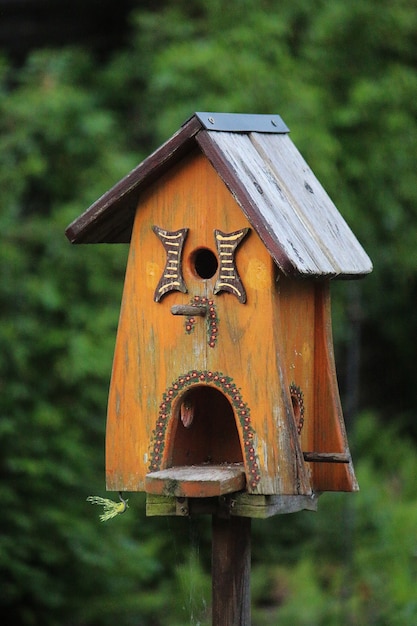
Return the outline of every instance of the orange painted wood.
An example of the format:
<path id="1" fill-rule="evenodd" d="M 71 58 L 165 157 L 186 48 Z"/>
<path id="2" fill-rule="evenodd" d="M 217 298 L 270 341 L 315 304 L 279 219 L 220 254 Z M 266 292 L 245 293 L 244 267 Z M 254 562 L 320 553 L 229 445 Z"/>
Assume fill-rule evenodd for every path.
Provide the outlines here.
<path id="1" fill-rule="evenodd" d="M 282 337 L 285 352 L 286 378 L 288 386 L 292 383 L 300 387 L 303 395 L 304 413 L 304 422 L 300 437 L 302 452 L 311 452 L 317 455 L 339 455 L 350 462 L 337 463 L 306 461 L 309 469 L 311 484 L 314 491 L 350 491 L 358 489 L 351 461 L 340 401 L 334 360 L 331 321 L 330 292 L 329 281 L 309 281 L 289 279 L 280 275 L 278 283 L 280 291 L 281 326 L 277 328 Z"/>
<path id="2" fill-rule="evenodd" d="M 146 492 L 158 495 L 167 495 L 179 497 L 191 497 L 195 498 L 214 497 L 243 490 L 245 486 L 245 475 L 243 464 L 228 465 L 214 465 L 174 467 L 150 473 L 146 477 Z"/>
<path id="3" fill-rule="evenodd" d="M 314 432 L 312 446 L 308 449 L 320 452 L 339 452 L 350 456 L 347 437 L 339 394 L 336 373 L 334 357 L 331 320 L 330 285 L 326 282 L 316 286 L 315 313 L 315 362 L 314 366 L 315 378 L 314 390 L 315 402 L 315 413 Z M 357 491 L 358 487 L 351 460 L 349 464 L 332 464 L 316 463 L 312 464 L 312 480 L 316 489 L 322 491 Z"/>
<path id="4" fill-rule="evenodd" d="M 313 282 L 286 278 L 279 273 L 277 277 L 277 289 L 279 294 L 278 307 L 279 315 L 275 329 L 275 344 L 282 347 L 281 359 L 283 364 L 284 374 L 283 386 L 288 388 L 292 385 L 300 389 L 302 396 L 304 422 L 300 434 L 293 435 L 300 441 L 301 450 L 315 450 L 312 446 L 312 430 L 314 422 L 314 360 L 315 296 L 315 286 Z M 293 414 L 292 405 L 288 410 Z"/>

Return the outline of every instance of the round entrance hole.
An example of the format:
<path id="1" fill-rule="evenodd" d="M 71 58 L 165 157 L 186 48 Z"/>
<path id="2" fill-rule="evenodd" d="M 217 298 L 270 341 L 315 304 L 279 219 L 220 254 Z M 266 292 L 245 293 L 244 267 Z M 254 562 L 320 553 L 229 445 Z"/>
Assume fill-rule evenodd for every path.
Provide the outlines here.
<path id="1" fill-rule="evenodd" d="M 200 278 L 204 279 L 208 279 L 213 277 L 217 270 L 218 266 L 218 261 L 216 256 L 210 249 L 206 248 L 199 248 L 193 253 L 192 258 L 192 264 L 195 272 Z"/>

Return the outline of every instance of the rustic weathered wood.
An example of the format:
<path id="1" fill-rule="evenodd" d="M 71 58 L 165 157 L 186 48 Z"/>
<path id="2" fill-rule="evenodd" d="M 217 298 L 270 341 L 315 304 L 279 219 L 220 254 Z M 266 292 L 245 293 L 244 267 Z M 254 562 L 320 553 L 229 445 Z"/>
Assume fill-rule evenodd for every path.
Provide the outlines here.
<path id="1" fill-rule="evenodd" d="M 196 466 L 174 467 L 150 473 L 146 477 L 146 491 L 150 493 L 180 497 L 201 498 L 218 496 L 242 490 L 245 486 L 245 474 L 243 464 L 219 466 Z"/>
<path id="2" fill-rule="evenodd" d="M 231 515 L 247 517 L 259 519 L 264 519 L 279 514 L 285 514 L 294 513 L 303 510 L 316 511 L 318 503 L 318 495 L 312 494 L 308 496 L 292 495 L 252 495 L 243 492 L 232 496 L 231 509 Z"/>
<path id="3" fill-rule="evenodd" d="M 275 136 L 271 142 L 266 134 L 252 133 L 250 137 L 252 144 L 261 157 L 266 172 L 270 169 L 273 173 L 274 187 L 278 187 L 286 198 L 291 212 L 298 218 L 295 228 L 302 242 L 301 254 L 306 245 L 310 245 L 314 255 L 320 250 L 327 258 L 336 276 L 351 275 L 363 275 L 371 270 L 372 265 L 368 256 L 326 192 L 288 135 Z M 277 219 L 276 213 L 272 219 Z M 285 218 L 290 217 L 285 213 Z"/>
<path id="4" fill-rule="evenodd" d="M 220 503 L 218 497 L 204 498 L 192 498 L 188 499 L 189 515 L 218 514 L 220 509 L 226 509 L 229 516 L 248 517 L 258 519 L 264 519 L 279 514 L 295 513 L 302 510 L 317 511 L 319 495 L 314 494 L 307 496 L 254 495 L 243 492 L 229 494 L 227 502 Z M 173 496 L 168 496 L 148 493 L 146 499 L 146 515 L 151 516 L 173 516 L 178 515 L 177 498 Z"/>
<path id="5" fill-rule="evenodd" d="M 331 315 L 330 286 L 327 282 L 316 287 L 315 297 L 314 372 L 314 401 L 316 417 L 310 442 L 303 445 L 304 450 L 320 452 L 337 452 L 347 455 L 350 459 L 349 463 L 330 464 L 326 463 L 316 463 L 310 464 L 313 480 L 313 485 L 318 485 L 316 489 L 322 491 L 332 490 L 337 491 L 355 491 L 359 489 L 350 455 L 346 431 L 338 388 L 333 345 Z M 327 428 L 330 419 L 333 428 Z"/>
<path id="6" fill-rule="evenodd" d="M 233 168 L 226 157 L 214 141 L 211 134 L 207 132 L 200 132 L 196 137 L 196 141 L 221 177 L 228 189 L 232 192 L 250 223 L 256 231 L 278 266 L 286 274 L 290 275 L 295 273 L 295 268 L 282 247 L 277 245 L 276 238 L 272 232 L 266 227 L 261 215 L 258 210 L 258 204 L 249 191 L 235 175 Z"/>
<path id="7" fill-rule="evenodd" d="M 251 520 L 247 518 L 237 518 L 223 519 L 213 515 L 212 520 L 212 626 L 250 626 L 251 618 L 250 575 L 251 561 Z"/>
<path id="8" fill-rule="evenodd" d="M 173 315 L 194 316 L 199 316 L 204 317 L 207 313 L 207 306 L 189 305 L 172 305 L 171 308 L 171 312 Z"/>
<path id="9" fill-rule="evenodd" d="M 329 453 L 307 452 L 303 452 L 303 456 L 305 461 L 309 462 L 322 463 L 349 463 L 351 460 L 350 456 L 342 453 Z"/>
<path id="10" fill-rule="evenodd" d="M 257 220 L 257 230 L 275 261 L 285 274 L 291 266 L 293 274 L 330 277 L 362 275 L 372 270 L 371 262 L 344 220 L 287 135 L 219 133 L 203 131 L 196 138 L 207 154 L 212 159 L 250 221 Z"/>
<path id="11" fill-rule="evenodd" d="M 69 226 L 66 234 L 72 242 L 126 242 L 131 240 L 109 394 L 106 435 L 106 480 L 109 491 L 147 491 L 147 515 L 188 515 L 212 513 L 213 626 L 250 626 L 250 519 L 317 508 L 317 494 L 323 491 L 353 491 L 358 488 L 349 451 L 337 385 L 331 328 L 329 279 L 362 276 L 371 271 L 372 263 L 287 135 L 285 126 L 270 134 L 271 117 L 266 133 L 251 131 L 247 115 L 242 129 L 234 118 L 231 132 L 210 130 L 210 117 L 204 123 L 194 115 L 178 132 Z"/>
<path id="12" fill-rule="evenodd" d="M 174 516 L 177 514 L 176 509 L 176 498 L 173 496 L 168 496 L 151 494 L 147 493 L 146 496 L 146 516 Z"/>
<path id="13" fill-rule="evenodd" d="M 287 385 L 299 385 L 303 396 L 304 420 L 300 436 L 302 450 L 320 453 L 333 453 L 345 455 L 350 462 L 337 464 L 323 463 L 309 463 L 311 487 L 315 493 L 330 490 L 350 491 L 358 489 L 349 452 L 348 443 L 342 415 L 334 361 L 331 327 L 330 292 L 329 280 L 320 282 L 295 280 L 280 275 L 278 283 L 279 295 L 279 322 L 276 326 L 275 343 L 283 349 L 281 357 L 286 366 Z"/>

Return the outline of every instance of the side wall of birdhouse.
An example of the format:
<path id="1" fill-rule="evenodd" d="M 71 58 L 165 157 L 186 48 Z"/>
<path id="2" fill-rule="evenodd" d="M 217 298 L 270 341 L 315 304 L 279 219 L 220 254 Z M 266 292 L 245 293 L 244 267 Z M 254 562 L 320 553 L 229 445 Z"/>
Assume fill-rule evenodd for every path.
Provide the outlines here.
<path id="1" fill-rule="evenodd" d="M 285 368 L 285 374 L 290 387 L 294 412 L 303 452 L 310 452 L 341 455 L 347 458 L 349 462 L 340 463 L 328 462 L 309 462 L 311 481 L 314 492 L 329 491 L 353 491 L 358 488 L 351 460 L 340 401 L 334 358 L 332 332 L 329 281 L 300 280 L 290 279 L 279 274 L 278 278 L 280 323 L 276 326 L 281 329 Z"/>
<path id="2" fill-rule="evenodd" d="M 170 467 L 176 457 L 183 463 L 199 458 L 192 446 L 203 446 L 201 432 L 206 433 L 202 457 L 226 463 L 242 459 L 244 465 L 248 492 L 262 494 L 311 494 L 308 466 L 304 463 L 289 388 L 293 378 L 297 385 L 298 369 L 293 376 L 284 367 L 285 326 L 294 322 L 280 312 L 275 266 L 263 243 L 212 166 L 200 152 L 196 151 L 175 166 L 143 194 L 139 202 L 132 235 L 118 329 L 109 397 L 106 436 L 106 474 L 108 490 L 145 491 L 145 477 L 149 472 Z M 246 302 L 241 301 L 232 291 L 215 290 L 222 267 L 214 231 L 226 236 L 246 228 L 251 229 L 236 249 L 234 262 L 246 294 Z M 202 416 L 182 434 L 181 411 L 187 393 L 193 392 L 206 402 L 204 420 L 211 420 L 212 429 L 203 431 Z M 187 229 L 181 254 L 176 267 L 167 265 L 167 250 L 155 232 L 155 226 L 168 237 Z M 172 306 L 197 304 L 207 307 L 206 317 L 172 315 Z M 181 283 L 183 291 L 168 289 L 158 301 L 156 294 L 160 280 L 173 270 L 173 283 Z M 212 276 L 210 268 L 199 268 L 195 262 L 201 257 L 217 258 L 219 266 Z M 223 429 L 221 419 L 210 417 L 210 411 L 227 405 L 224 416 L 235 421 Z M 234 445 L 228 451 L 228 434 L 236 431 L 242 455 L 238 456 Z M 188 448 L 175 457 L 175 444 L 179 442 Z M 193 440 L 193 427 L 200 435 Z"/>

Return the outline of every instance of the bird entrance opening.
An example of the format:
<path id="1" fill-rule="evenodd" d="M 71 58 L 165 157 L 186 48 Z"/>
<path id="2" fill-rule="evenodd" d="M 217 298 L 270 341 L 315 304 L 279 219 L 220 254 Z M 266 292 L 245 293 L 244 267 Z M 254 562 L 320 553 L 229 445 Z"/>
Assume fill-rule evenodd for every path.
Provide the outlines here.
<path id="1" fill-rule="evenodd" d="M 238 432 L 232 407 L 228 399 L 219 390 L 206 386 L 196 386 L 183 394 L 178 400 L 174 409 L 175 423 L 175 433 L 171 440 L 170 465 L 174 466 L 234 463 L 243 463 L 243 457 Z"/>
<path id="2" fill-rule="evenodd" d="M 205 279 L 209 279 L 213 277 L 217 270 L 218 266 L 218 261 L 216 256 L 210 249 L 206 248 L 200 248 L 193 253 L 192 260 L 193 267 L 195 272 L 200 278 Z"/>

